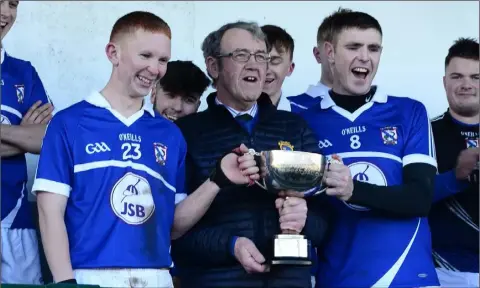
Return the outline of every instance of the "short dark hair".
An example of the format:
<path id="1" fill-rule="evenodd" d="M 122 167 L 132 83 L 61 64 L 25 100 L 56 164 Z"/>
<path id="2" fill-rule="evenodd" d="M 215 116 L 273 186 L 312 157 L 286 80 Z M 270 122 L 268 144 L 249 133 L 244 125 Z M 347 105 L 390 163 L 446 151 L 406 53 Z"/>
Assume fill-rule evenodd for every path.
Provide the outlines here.
<path id="1" fill-rule="evenodd" d="M 457 57 L 472 60 L 479 61 L 479 53 L 480 47 L 478 41 L 472 38 L 460 38 L 455 41 L 453 45 L 449 48 L 448 53 L 445 59 L 445 67 L 447 67 L 452 59 L 452 58 Z"/>
<path id="2" fill-rule="evenodd" d="M 382 29 L 378 21 L 372 16 L 366 13 L 344 8 L 340 8 L 330 15 L 325 18 L 319 27 L 317 33 L 317 44 L 325 41 L 333 43 L 336 39 L 336 38 L 343 30 L 351 28 L 355 28 L 363 30 L 374 28 L 382 35 L 383 35 Z"/>
<path id="3" fill-rule="evenodd" d="M 160 80 L 157 85 L 158 85 L 167 93 L 180 95 L 183 97 L 189 97 L 199 95 L 200 97 L 211 83 L 210 79 L 206 75 L 202 70 L 191 61 L 182 61 L 178 60 L 176 61 L 172 61 L 167 64 L 167 70 L 165 75 Z"/>
<path id="4" fill-rule="evenodd" d="M 274 47 L 278 52 L 282 53 L 289 52 L 291 61 L 293 59 L 294 47 L 294 41 L 290 34 L 284 29 L 280 27 L 273 25 L 265 25 L 260 27 L 266 36 L 268 44 L 270 51 Z"/>
<path id="5" fill-rule="evenodd" d="M 118 19 L 115 23 L 112 29 L 110 36 L 110 41 L 114 41 L 118 37 L 125 34 L 134 32 L 138 29 L 142 29 L 149 32 L 153 32 L 164 33 L 171 40 L 171 30 L 169 26 L 163 19 L 156 15 L 152 13 L 143 11 L 134 11 L 123 16 Z"/>

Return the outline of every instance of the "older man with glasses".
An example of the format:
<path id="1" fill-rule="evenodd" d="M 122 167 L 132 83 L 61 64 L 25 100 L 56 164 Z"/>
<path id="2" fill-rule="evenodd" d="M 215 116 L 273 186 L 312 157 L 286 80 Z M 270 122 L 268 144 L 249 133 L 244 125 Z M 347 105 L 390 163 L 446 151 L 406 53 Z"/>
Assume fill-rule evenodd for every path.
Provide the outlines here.
<path id="1" fill-rule="evenodd" d="M 273 237 L 288 229 L 306 236 L 313 245 L 320 245 L 324 237 L 327 223 L 323 209 L 309 209 L 323 205 L 323 197 L 317 197 L 306 200 L 298 197 L 279 198 L 256 185 L 234 187 L 226 181 L 218 183 L 221 189 L 203 218 L 186 234 L 172 243 L 172 253 L 182 284 L 182 288 L 221 287 L 311 287 L 309 266 L 290 266 L 270 265 L 273 255 Z M 315 137 L 300 117 L 287 111 L 278 111 L 267 94 L 262 92 L 270 57 L 267 52 L 266 37 L 257 24 L 245 22 L 228 23 L 207 36 L 203 43 L 202 48 L 208 72 L 217 91 L 207 97 L 208 108 L 204 111 L 183 117 L 176 122 L 181 129 L 187 143 L 187 191 L 192 191 L 206 179 L 216 177 L 215 160 L 242 144 L 257 151 L 287 149 L 314 152 L 320 152 Z"/>

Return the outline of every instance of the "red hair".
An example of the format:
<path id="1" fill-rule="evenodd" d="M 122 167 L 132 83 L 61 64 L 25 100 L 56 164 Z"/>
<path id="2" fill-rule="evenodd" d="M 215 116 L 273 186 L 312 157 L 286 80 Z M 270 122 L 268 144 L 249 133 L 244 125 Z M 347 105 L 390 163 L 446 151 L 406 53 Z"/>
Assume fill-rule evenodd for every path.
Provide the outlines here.
<path id="1" fill-rule="evenodd" d="M 162 33 L 166 35 L 171 40 L 171 30 L 168 24 L 162 19 L 153 13 L 141 11 L 134 11 L 123 16 L 117 20 L 112 29 L 110 36 L 110 42 L 114 41 L 118 37 L 125 34 L 133 33 L 137 30 L 142 29 L 149 32 L 156 33 Z"/>

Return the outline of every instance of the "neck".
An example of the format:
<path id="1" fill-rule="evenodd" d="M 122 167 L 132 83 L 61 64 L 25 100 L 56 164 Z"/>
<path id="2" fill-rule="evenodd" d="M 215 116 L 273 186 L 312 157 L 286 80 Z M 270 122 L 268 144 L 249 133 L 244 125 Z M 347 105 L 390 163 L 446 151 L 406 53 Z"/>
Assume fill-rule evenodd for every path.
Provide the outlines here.
<path id="1" fill-rule="evenodd" d="M 329 79 L 324 74 L 323 72 L 320 79 L 320 83 L 330 88 L 334 87 L 333 86 L 333 81 Z"/>
<path id="2" fill-rule="evenodd" d="M 255 102 L 249 102 L 239 101 L 230 95 L 228 91 L 225 90 L 218 86 L 217 90 L 217 94 L 216 96 L 220 102 L 229 107 L 241 112 L 249 110 L 253 106 Z"/>
<path id="3" fill-rule="evenodd" d="M 451 109 L 449 109 L 449 112 L 452 117 L 453 118 L 458 121 L 462 123 L 469 124 L 478 124 L 480 121 L 480 114 L 477 113 L 476 115 L 472 116 L 463 116 L 455 112 Z"/>
<path id="4" fill-rule="evenodd" d="M 125 94 L 126 89 L 121 86 L 123 85 L 111 77 L 110 81 L 107 84 L 100 92 L 110 104 L 113 110 L 117 111 L 123 116 L 127 118 L 139 111 L 142 107 L 144 99 L 143 97 L 132 97 L 126 93 Z"/>
<path id="5" fill-rule="evenodd" d="M 282 91 L 280 90 L 278 91 L 272 95 L 270 95 L 271 102 L 272 102 L 275 107 L 278 107 L 280 100 L 280 99 L 282 95 Z"/>

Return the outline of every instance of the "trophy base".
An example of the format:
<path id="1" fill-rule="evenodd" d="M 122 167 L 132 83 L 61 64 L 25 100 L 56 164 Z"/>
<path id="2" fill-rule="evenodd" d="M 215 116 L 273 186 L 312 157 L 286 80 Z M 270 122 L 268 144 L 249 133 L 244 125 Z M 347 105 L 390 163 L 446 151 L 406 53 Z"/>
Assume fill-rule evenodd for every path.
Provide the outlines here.
<path id="1" fill-rule="evenodd" d="M 311 246 L 310 242 L 306 237 L 302 235 L 290 234 L 281 234 L 275 236 L 274 241 L 274 249 L 273 258 L 271 262 L 272 265 L 297 265 L 308 266 L 312 264 L 311 257 Z"/>

